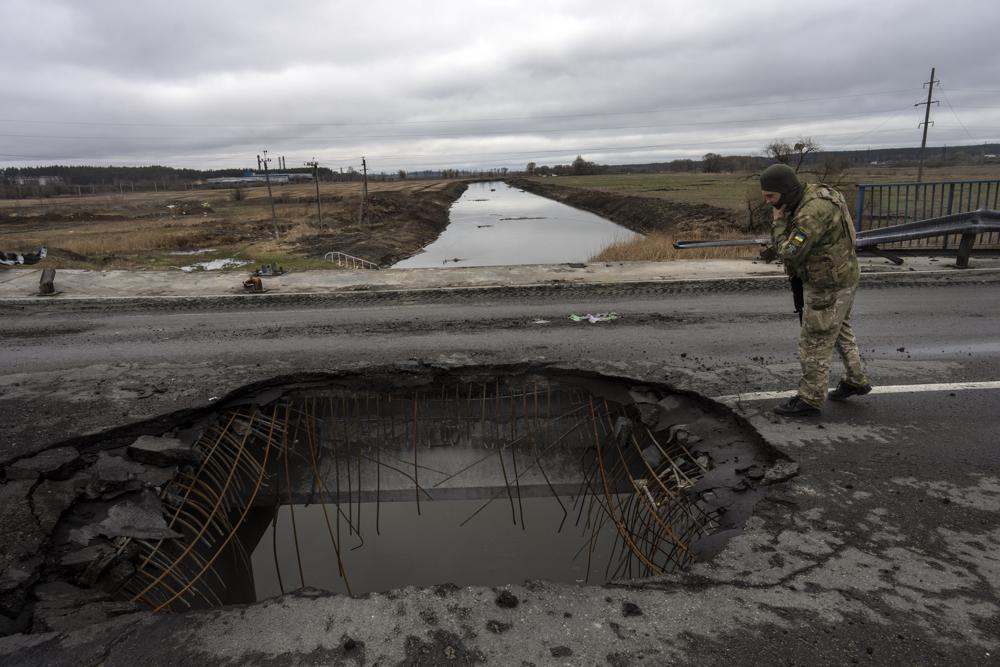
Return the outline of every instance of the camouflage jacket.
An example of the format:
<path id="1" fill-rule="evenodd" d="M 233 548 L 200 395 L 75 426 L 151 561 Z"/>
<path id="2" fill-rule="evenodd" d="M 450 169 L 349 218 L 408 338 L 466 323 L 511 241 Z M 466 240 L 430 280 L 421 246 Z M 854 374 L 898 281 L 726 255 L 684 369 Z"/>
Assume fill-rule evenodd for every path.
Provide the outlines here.
<path id="1" fill-rule="evenodd" d="M 826 184 L 805 184 L 802 201 L 792 213 L 776 220 L 772 226 L 772 236 L 777 257 L 784 263 L 789 274 L 798 276 L 815 290 L 833 290 L 856 286 L 858 282 L 859 270 L 855 248 L 856 237 L 853 221 L 842 194 Z"/>

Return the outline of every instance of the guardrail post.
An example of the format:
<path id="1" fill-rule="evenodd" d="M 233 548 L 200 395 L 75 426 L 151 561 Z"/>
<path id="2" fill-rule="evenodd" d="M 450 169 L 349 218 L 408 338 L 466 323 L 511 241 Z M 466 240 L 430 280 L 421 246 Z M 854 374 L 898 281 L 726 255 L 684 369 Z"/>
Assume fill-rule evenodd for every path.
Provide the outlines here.
<path id="1" fill-rule="evenodd" d="M 55 294 L 56 293 L 54 282 L 56 271 L 54 268 L 45 268 L 42 272 L 40 279 L 38 294 L 46 296 Z"/>
<path id="2" fill-rule="evenodd" d="M 956 260 L 956 266 L 959 268 L 968 268 L 971 253 L 977 234 L 975 233 L 963 233 L 961 237 Z"/>

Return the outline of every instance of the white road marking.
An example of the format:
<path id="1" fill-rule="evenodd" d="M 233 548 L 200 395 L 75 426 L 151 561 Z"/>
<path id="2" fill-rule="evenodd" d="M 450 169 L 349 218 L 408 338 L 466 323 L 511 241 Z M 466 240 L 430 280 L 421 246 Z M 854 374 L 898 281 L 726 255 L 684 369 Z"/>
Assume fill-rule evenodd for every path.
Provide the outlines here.
<path id="1" fill-rule="evenodd" d="M 1000 389 L 1000 381 L 938 383 L 922 384 L 875 386 L 869 395 L 880 394 L 898 394 L 947 391 L 977 390 Z M 716 401 L 728 403 L 786 398 L 796 395 L 798 391 L 793 390 L 789 391 L 755 392 L 714 397 Z"/>

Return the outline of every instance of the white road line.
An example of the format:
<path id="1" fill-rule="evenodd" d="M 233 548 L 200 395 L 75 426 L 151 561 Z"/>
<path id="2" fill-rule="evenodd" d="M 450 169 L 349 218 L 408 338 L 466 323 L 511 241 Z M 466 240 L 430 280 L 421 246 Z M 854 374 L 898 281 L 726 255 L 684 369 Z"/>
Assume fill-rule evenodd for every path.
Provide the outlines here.
<path id="1" fill-rule="evenodd" d="M 870 394 L 897 394 L 950 391 L 1000 389 L 1000 381 L 986 381 L 982 382 L 968 382 L 875 386 Z M 796 395 L 796 390 L 789 391 L 755 392 L 714 397 L 716 401 L 728 403 L 786 398 Z"/>

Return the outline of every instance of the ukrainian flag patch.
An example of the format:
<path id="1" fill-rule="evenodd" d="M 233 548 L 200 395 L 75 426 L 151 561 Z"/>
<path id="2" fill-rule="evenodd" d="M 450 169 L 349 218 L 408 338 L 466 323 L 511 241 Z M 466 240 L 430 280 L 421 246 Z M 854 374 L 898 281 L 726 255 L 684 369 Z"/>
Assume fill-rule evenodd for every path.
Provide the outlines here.
<path id="1" fill-rule="evenodd" d="M 790 243 L 796 247 L 800 247 L 804 243 L 807 238 L 807 234 L 797 229 L 790 235 Z"/>

